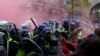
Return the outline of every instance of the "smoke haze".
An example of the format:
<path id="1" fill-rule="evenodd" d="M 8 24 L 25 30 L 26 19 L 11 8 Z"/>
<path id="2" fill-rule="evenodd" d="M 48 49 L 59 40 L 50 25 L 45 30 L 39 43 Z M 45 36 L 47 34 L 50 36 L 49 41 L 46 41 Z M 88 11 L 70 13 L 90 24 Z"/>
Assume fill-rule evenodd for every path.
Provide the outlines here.
<path id="1" fill-rule="evenodd" d="M 53 9 L 57 11 L 58 10 L 58 13 L 60 9 L 62 12 L 63 13 L 57 14 L 57 12 L 56 12 L 53 14 L 51 14 L 42 8 L 36 5 L 39 5 L 34 3 L 33 4 L 28 0 L 0 0 L 0 22 L 2 20 L 6 20 L 10 22 L 12 22 L 18 25 L 19 25 L 24 22 L 28 20 L 30 20 L 31 17 L 36 19 L 37 22 L 38 20 L 38 24 L 42 23 L 44 21 L 49 19 L 50 18 L 59 18 L 60 19 L 64 17 L 64 16 L 61 15 L 65 15 L 63 14 L 64 10 L 57 8 L 57 9 Z M 50 12 L 51 12 L 51 7 L 52 7 L 51 5 L 50 9 L 49 8 Z M 41 10 L 39 12 L 39 9 L 43 9 Z"/>

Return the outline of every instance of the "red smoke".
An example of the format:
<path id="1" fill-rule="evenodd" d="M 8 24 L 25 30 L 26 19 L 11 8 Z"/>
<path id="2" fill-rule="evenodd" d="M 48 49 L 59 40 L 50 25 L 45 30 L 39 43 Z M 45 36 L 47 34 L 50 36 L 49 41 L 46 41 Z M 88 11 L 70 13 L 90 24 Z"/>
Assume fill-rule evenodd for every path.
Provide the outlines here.
<path id="1" fill-rule="evenodd" d="M 47 18 L 53 18 L 58 19 L 56 18 L 60 19 L 64 17 L 65 13 L 64 14 L 65 11 L 63 9 L 59 8 L 55 8 L 52 6 L 50 6 L 50 8 L 48 7 L 46 7 L 50 9 L 49 10 L 49 11 L 44 9 L 43 7 L 42 10 L 39 11 L 38 9 L 42 7 L 40 6 L 41 7 L 36 6 L 39 4 L 35 4 L 34 6 L 34 2 L 32 5 L 30 1 L 29 3 L 29 0 L 0 0 L 0 22 L 2 20 L 6 20 L 10 22 L 12 22 L 18 25 L 19 25 L 24 22 L 28 20 L 30 20 L 31 17 L 36 19 L 38 22 L 38 24 L 42 23 L 44 21 L 49 19 Z M 53 9 L 54 11 L 54 13 L 50 13 L 52 12 Z"/>

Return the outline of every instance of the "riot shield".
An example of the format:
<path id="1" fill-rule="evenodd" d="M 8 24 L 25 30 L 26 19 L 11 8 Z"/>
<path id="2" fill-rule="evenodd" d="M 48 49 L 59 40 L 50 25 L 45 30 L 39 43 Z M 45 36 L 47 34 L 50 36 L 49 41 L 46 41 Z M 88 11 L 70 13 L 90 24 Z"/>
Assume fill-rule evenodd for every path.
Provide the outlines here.
<path id="1" fill-rule="evenodd" d="M 42 50 L 35 42 L 28 38 L 23 38 L 22 41 L 22 46 L 24 47 L 22 47 L 25 52 L 26 55 L 27 53 L 27 56 L 44 56 L 44 54 Z"/>

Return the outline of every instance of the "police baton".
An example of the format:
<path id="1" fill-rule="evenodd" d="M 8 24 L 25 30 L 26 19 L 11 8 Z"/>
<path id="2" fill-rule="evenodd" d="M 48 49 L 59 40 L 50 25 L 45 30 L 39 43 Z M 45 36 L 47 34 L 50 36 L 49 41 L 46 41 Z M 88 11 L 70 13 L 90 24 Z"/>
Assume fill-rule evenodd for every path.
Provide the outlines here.
<path id="1" fill-rule="evenodd" d="M 38 28 L 34 20 L 31 18 L 31 20 L 34 25 L 37 30 Z"/>

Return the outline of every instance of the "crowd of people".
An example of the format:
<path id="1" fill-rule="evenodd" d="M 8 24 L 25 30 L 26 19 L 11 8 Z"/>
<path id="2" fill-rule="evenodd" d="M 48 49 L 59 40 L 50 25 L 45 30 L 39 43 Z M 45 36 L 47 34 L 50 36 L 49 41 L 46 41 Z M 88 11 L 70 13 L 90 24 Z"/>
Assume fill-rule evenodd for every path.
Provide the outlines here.
<path id="1" fill-rule="evenodd" d="M 34 24 L 35 28 L 33 29 L 31 28 L 31 24 L 30 26 L 26 21 L 25 23 L 21 25 L 21 28 L 16 27 L 16 25 L 12 23 L 5 21 L 0 21 L 0 56 L 99 56 L 100 54 L 99 55 L 100 45 L 100 28 L 95 29 L 94 33 L 91 34 L 84 38 L 82 37 L 83 31 L 80 26 L 81 26 L 81 22 L 75 19 L 64 19 L 63 22 L 60 22 L 55 20 L 51 20 L 44 22 L 40 25 L 37 26 L 34 21 L 34 20 L 31 19 L 33 24 Z"/>

